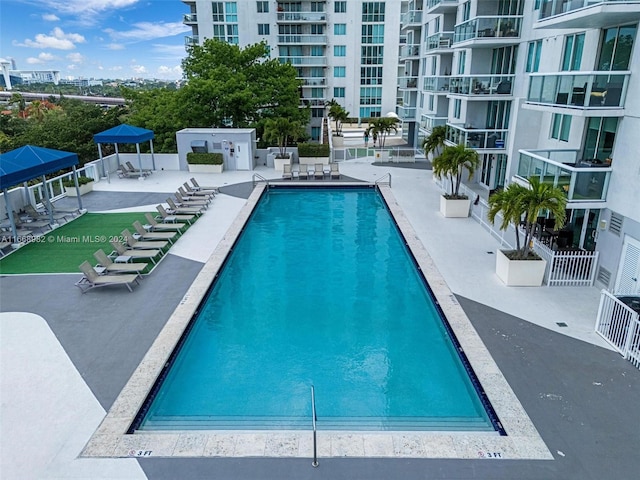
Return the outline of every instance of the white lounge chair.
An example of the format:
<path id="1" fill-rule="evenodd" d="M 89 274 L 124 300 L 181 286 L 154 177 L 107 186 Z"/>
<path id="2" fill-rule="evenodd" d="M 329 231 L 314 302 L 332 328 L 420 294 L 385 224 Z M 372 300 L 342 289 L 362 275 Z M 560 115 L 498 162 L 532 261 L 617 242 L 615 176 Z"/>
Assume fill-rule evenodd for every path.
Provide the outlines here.
<path id="1" fill-rule="evenodd" d="M 333 180 L 335 178 L 339 179 L 340 178 L 339 165 L 338 163 L 331 163 L 330 166 L 330 176 Z"/>
<path id="2" fill-rule="evenodd" d="M 148 263 L 116 263 L 110 258 L 107 255 L 104 251 L 100 249 L 93 254 L 98 263 L 97 267 L 104 268 L 107 273 L 120 274 L 138 274 L 141 279 L 141 274 L 148 265 Z"/>
<path id="3" fill-rule="evenodd" d="M 155 265 L 156 263 L 155 258 L 162 255 L 162 251 L 158 249 L 154 250 L 141 250 L 127 249 L 125 245 L 118 241 L 112 241 L 110 242 L 114 249 L 114 251 L 117 256 L 115 260 L 117 264 L 119 259 L 138 259 L 142 258 L 151 260 Z"/>
<path id="4" fill-rule="evenodd" d="M 325 178 L 324 177 L 323 166 L 322 164 L 315 164 L 314 173 L 314 178 L 321 179 Z"/>
<path id="5" fill-rule="evenodd" d="M 283 167 L 282 179 L 287 179 L 292 180 L 293 177 L 291 169 L 291 164 L 284 164 Z"/>
<path id="6" fill-rule="evenodd" d="M 198 218 L 197 215 L 189 214 L 171 214 L 161 205 L 157 205 L 156 208 L 159 213 L 158 219 L 162 220 L 163 223 L 170 223 L 177 224 L 180 222 L 186 222 L 192 224 Z"/>
<path id="7" fill-rule="evenodd" d="M 168 246 L 168 241 L 164 240 L 160 241 L 160 240 L 147 241 L 135 239 L 128 229 L 124 229 L 121 234 L 126 242 L 127 246 L 135 250 L 146 250 L 163 249 Z"/>
<path id="8" fill-rule="evenodd" d="M 140 236 L 141 240 L 146 240 L 158 242 L 163 241 L 169 241 L 172 245 L 178 234 L 177 232 L 153 232 L 147 231 L 144 227 L 139 221 L 133 222 L 133 226 L 136 231 Z"/>
<path id="9" fill-rule="evenodd" d="M 133 293 L 132 284 L 138 283 L 138 274 L 110 275 L 99 275 L 94 269 L 88 261 L 84 261 L 79 267 L 83 274 L 83 278 L 74 284 L 81 290 L 83 294 L 90 289 L 100 287 L 114 285 L 125 285 L 131 293 L 132 291 Z"/>
<path id="10" fill-rule="evenodd" d="M 151 228 L 151 231 L 170 231 L 182 233 L 184 228 L 188 225 L 184 223 L 162 223 L 157 221 L 153 216 L 153 215 L 148 212 L 144 214 L 147 221 Z"/>

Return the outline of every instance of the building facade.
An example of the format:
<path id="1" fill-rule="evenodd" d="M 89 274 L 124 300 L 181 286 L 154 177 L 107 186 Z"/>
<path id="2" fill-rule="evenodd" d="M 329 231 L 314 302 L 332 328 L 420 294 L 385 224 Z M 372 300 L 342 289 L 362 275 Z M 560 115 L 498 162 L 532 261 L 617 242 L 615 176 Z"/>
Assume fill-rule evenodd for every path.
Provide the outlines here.
<path id="1" fill-rule="evenodd" d="M 412 0 L 403 2 L 401 31 L 411 35 L 411 55 L 401 56 L 401 69 L 411 74 L 411 85 L 417 84 L 415 116 L 403 106 L 414 101 L 414 91 L 400 77 L 398 112 L 403 119 L 408 142 L 419 147 L 436 125 L 447 125 L 447 144 L 463 144 L 478 151 L 482 163 L 472 181 L 475 187 L 489 192 L 515 181 L 524 181 L 533 176 L 563 188 L 568 196 L 569 247 L 600 251 L 595 285 L 619 292 L 640 293 L 640 151 L 636 137 L 640 129 L 640 49 L 636 46 L 640 7 L 638 0 Z"/>
<path id="2" fill-rule="evenodd" d="M 301 90 L 301 105 L 309 105 L 311 109 L 311 135 L 314 140 L 319 140 L 322 118 L 326 115 L 325 103 L 333 98 L 355 118 L 379 117 L 395 111 L 396 103 L 401 1 L 333 1 L 266 1 L 244 0 L 218 2 L 195 0 L 182 0 L 190 10 L 183 18 L 183 22 L 192 27 L 192 34 L 185 39 L 186 46 L 202 43 L 205 39 L 215 38 L 242 46 L 266 41 L 271 48 L 271 55 L 294 66 L 303 82 Z"/>

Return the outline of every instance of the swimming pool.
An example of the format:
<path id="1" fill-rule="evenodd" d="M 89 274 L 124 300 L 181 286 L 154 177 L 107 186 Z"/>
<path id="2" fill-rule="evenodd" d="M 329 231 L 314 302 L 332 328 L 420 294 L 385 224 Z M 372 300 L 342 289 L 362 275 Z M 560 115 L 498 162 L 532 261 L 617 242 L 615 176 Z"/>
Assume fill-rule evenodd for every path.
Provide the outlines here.
<path id="1" fill-rule="evenodd" d="M 308 428 L 311 411 L 309 387 L 314 384 L 319 428 L 357 430 L 495 430 L 492 411 L 471 378 L 453 338 L 383 202 L 373 188 L 327 190 L 269 189 L 261 200 L 183 339 L 134 424 L 138 430 L 205 429 L 285 429 Z"/>

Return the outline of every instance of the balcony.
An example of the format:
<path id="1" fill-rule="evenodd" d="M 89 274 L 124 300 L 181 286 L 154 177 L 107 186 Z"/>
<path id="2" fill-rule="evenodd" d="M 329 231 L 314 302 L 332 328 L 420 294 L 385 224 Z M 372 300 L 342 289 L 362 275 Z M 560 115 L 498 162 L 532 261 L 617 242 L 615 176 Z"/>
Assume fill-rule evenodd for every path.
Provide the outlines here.
<path id="1" fill-rule="evenodd" d="M 420 44 L 411 44 L 409 45 L 404 45 L 400 47 L 400 58 L 401 60 L 413 57 L 418 58 L 420 54 Z"/>
<path id="2" fill-rule="evenodd" d="M 446 140 L 454 145 L 464 145 L 468 148 L 480 150 L 505 150 L 507 139 L 508 129 L 478 129 L 471 127 L 465 127 L 461 125 L 447 123 L 447 133 Z"/>
<path id="3" fill-rule="evenodd" d="M 398 88 L 402 90 L 413 89 L 417 89 L 418 80 L 418 76 L 406 76 L 404 77 L 399 77 L 398 80 Z"/>
<path id="4" fill-rule="evenodd" d="M 597 111 L 599 116 L 622 116 L 630 73 L 629 71 L 597 71 L 595 72 L 561 72 L 553 74 L 537 73 L 530 74 L 530 80 L 527 98 L 527 107 L 534 109 L 546 109 L 531 107 L 538 105 L 572 109 L 571 115 L 587 116 Z"/>
<path id="5" fill-rule="evenodd" d="M 412 28 L 417 28 L 421 27 L 422 23 L 422 11 L 416 10 L 412 10 L 405 13 L 401 15 L 401 29 Z"/>
<path id="6" fill-rule="evenodd" d="M 441 32 L 430 36 L 426 38 L 425 45 L 425 52 L 429 54 L 448 53 L 453 53 L 451 46 L 453 42 L 454 32 Z"/>
<path id="7" fill-rule="evenodd" d="M 511 74 L 507 75 L 488 75 L 484 76 L 474 75 L 468 75 L 452 76 L 449 88 L 450 93 L 457 95 L 463 95 L 475 97 L 478 99 L 486 99 L 485 97 L 497 95 L 500 96 L 511 96 L 513 93 L 513 80 L 516 75 Z"/>
<path id="8" fill-rule="evenodd" d="M 183 17 L 183 23 L 187 25 L 194 24 L 198 23 L 197 22 L 197 15 L 196 13 L 193 13 L 189 14 L 184 14 Z"/>
<path id="9" fill-rule="evenodd" d="M 277 17 L 277 23 L 326 23 L 326 12 L 278 12 Z"/>
<path id="10" fill-rule="evenodd" d="M 416 107 L 411 107 L 407 106 L 397 105 L 396 108 L 396 112 L 399 118 L 403 120 L 415 120 L 416 114 Z"/>
<path id="11" fill-rule="evenodd" d="M 538 21 L 534 24 L 534 28 L 554 28 L 565 29 L 580 28 L 597 29 L 609 26 L 640 21 L 640 3 L 636 0 L 543 0 Z"/>
<path id="12" fill-rule="evenodd" d="M 278 35 L 278 44 L 302 44 L 306 45 L 311 44 L 321 44 L 325 45 L 327 41 L 326 35 Z"/>
<path id="13" fill-rule="evenodd" d="M 301 105 L 315 107 L 325 107 L 326 101 L 326 99 L 322 98 L 301 98 L 300 101 L 301 101 Z"/>
<path id="14" fill-rule="evenodd" d="M 304 66 L 327 66 L 327 60 L 325 56 L 288 56 L 286 57 L 279 57 L 280 63 L 289 63 L 293 65 Z"/>
<path id="15" fill-rule="evenodd" d="M 439 117 L 428 115 L 421 115 L 419 128 L 428 134 L 432 131 L 434 127 L 446 125 L 447 117 Z"/>
<path id="16" fill-rule="evenodd" d="M 195 35 L 193 36 L 185 36 L 185 45 L 187 46 L 198 45 L 199 43 L 199 36 Z"/>
<path id="17" fill-rule="evenodd" d="M 453 13 L 457 10 L 458 6 L 458 0 L 426 0 L 426 4 L 424 8 L 426 14 L 434 14 Z"/>
<path id="18" fill-rule="evenodd" d="M 449 87 L 451 79 L 451 76 L 429 76 L 423 78 L 423 91 L 427 91 L 436 94 L 449 94 Z"/>
<path id="19" fill-rule="evenodd" d="M 516 176 L 522 179 L 527 180 L 534 176 L 539 178 L 541 182 L 549 183 L 564 190 L 569 202 L 602 202 L 606 200 L 608 186 L 612 169 L 610 165 L 590 160 L 578 160 L 578 150 L 520 150 L 518 165 Z"/>
<path id="20" fill-rule="evenodd" d="M 322 87 L 326 86 L 326 79 L 322 77 L 297 77 L 303 82 L 303 86 L 312 86 Z"/>
<path id="21" fill-rule="evenodd" d="M 522 16 L 479 16 L 457 25 L 454 28 L 454 44 L 465 42 L 465 46 L 471 47 L 478 46 L 482 48 L 513 44 L 519 43 L 521 32 Z M 459 47 L 463 45 L 455 45 Z"/>

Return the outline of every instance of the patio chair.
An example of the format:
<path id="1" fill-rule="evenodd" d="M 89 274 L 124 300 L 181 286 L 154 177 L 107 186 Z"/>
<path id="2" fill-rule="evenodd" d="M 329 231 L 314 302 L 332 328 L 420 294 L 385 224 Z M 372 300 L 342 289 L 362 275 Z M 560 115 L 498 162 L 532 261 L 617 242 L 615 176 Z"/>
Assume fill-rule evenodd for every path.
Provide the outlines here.
<path id="1" fill-rule="evenodd" d="M 104 268 L 107 273 L 120 274 L 136 274 L 141 278 L 141 274 L 148 265 L 148 263 L 116 263 L 110 258 L 107 255 L 101 248 L 93 254 L 98 263 L 97 267 Z"/>
<path id="2" fill-rule="evenodd" d="M 335 178 L 340 178 L 339 165 L 338 163 L 331 163 L 330 166 L 330 176 L 332 179 Z"/>
<path id="3" fill-rule="evenodd" d="M 195 178 L 192 177 L 190 180 L 191 181 L 193 185 L 193 189 L 197 191 L 204 190 L 213 190 L 217 195 L 219 192 L 219 187 L 215 186 L 203 186 L 199 185 Z"/>
<path id="4" fill-rule="evenodd" d="M 8 241 L 0 241 L 0 258 L 8 254 L 5 251 L 5 249 L 9 249 L 7 248 L 11 247 L 12 243 Z"/>
<path id="5" fill-rule="evenodd" d="M 174 196 L 176 199 L 176 203 L 180 206 L 184 206 L 191 207 L 189 206 L 197 207 L 201 207 L 205 209 L 208 208 L 208 201 L 201 200 L 195 199 L 185 198 L 181 195 L 179 191 L 174 192 Z"/>
<path id="6" fill-rule="evenodd" d="M 198 215 L 202 214 L 204 209 L 201 207 L 197 207 L 189 206 L 191 207 L 183 206 L 178 206 L 171 198 L 167 198 L 166 201 L 169 206 L 168 213 L 172 215 L 176 214 L 183 215 L 185 214 Z"/>
<path id="7" fill-rule="evenodd" d="M 152 175 L 153 171 L 149 169 L 144 169 L 140 170 L 136 168 L 132 165 L 130 161 L 127 161 L 126 164 L 130 172 L 134 172 L 138 174 L 139 174 L 141 171 L 144 176 Z"/>
<path id="8" fill-rule="evenodd" d="M 170 223 L 177 224 L 182 221 L 191 224 L 197 220 L 198 216 L 190 214 L 169 214 L 165 208 L 161 205 L 157 205 L 156 208 L 159 213 L 156 219 L 160 219 L 164 223 Z"/>
<path id="9" fill-rule="evenodd" d="M 138 283 L 138 274 L 110 275 L 99 275 L 94 269 L 88 261 L 84 261 L 79 267 L 83 274 L 83 278 L 74 284 L 84 293 L 93 288 L 114 285 L 125 285 L 131 293 L 132 291 L 133 293 L 132 284 Z"/>
<path id="10" fill-rule="evenodd" d="M 304 165 L 300 164 L 302 165 L 299 165 L 298 176 L 299 179 L 306 178 L 304 179 L 308 179 L 308 172 Z"/>
<path id="11" fill-rule="evenodd" d="M 136 231 L 140 236 L 141 240 L 148 240 L 157 242 L 162 241 L 168 241 L 172 244 L 174 243 L 174 239 L 178 236 L 178 232 L 151 232 L 147 231 L 144 227 L 139 221 L 133 222 L 133 226 Z"/>
<path id="12" fill-rule="evenodd" d="M 140 173 L 133 170 L 130 170 L 128 166 L 123 164 L 118 167 L 117 172 L 119 178 L 136 178 L 140 177 Z"/>
<path id="13" fill-rule="evenodd" d="M 209 203 L 213 200 L 213 195 L 198 193 L 200 192 L 190 192 L 192 193 L 186 191 L 183 186 L 178 187 L 178 191 L 182 197 L 188 201 L 201 201 Z"/>
<path id="14" fill-rule="evenodd" d="M 184 228 L 186 228 L 186 223 L 161 223 L 156 220 L 153 215 L 147 212 L 145 216 L 152 232 L 155 231 L 162 231 L 177 232 L 182 233 Z"/>
<path id="15" fill-rule="evenodd" d="M 128 229 L 124 229 L 121 233 L 122 236 L 126 242 L 127 246 L 135 250 L 147 250 L 160 249 L 164 250 L 168 245 L 168 241 L 164 240 L 155 240 L 151 241 L 139 240 L 133 237 L 131 233 Z"/>
<path id="16" fill-rule="evenodd" d="M 187 183 L 189 182 L 184 182 L 183 186 L 188 193 L 193 193 L 210 195 L 215 197 L 215 195 L 220 192 L 218 192 L 217 188 L 213 189 L 199 189 L 201 188 L 196 189 Z"/>
<path id="17" fill-rule="evenodd" d="M 140 258 L 148 259 L 152 261 L 152 263 L 156 264 L 155 258 L 162 255 L 162 251 L 158 249 L 159 250 L 141 250 L 127 249 L 125 245 L 118 241 L 114 241 L 116 240 L 110 242 L 117 256 L 115 260 L 117 264 L 119 259 L 142 259 Z"/>
<path id="18" fill-rule="evenodd" d="M 314 173 L 314 178 L 321 179 L 325 178 L 324 177 L 323 166 L 322 164 L 315 164 Z"/>
<path id="19" fill-rule="evenodd" d="M 323 164 L 322 168 L 323 174 L 323 176 L 329 177 L 330 175 L 330 165 L 328 164 Z"/>
<path id="20" fill-rule="evenodd" d="M 24 208 L 25 214 L 34 219 L 35 220 L 49 220 L 49 214 L 45 211 L 39 211 L 31 204 L 27 204 Z M 53 216 L 54 222 L 57 220 L 65 219 L 69 214 L 62 212 L 59 213 L 54 213 Z"/>
<path id="21" fill-rule="evenodd" d="M 283 167 L 282 179 L 287 179 L 292 180 L 293 177 L 291 169 L 291 164 L 284 164 Z"/>

